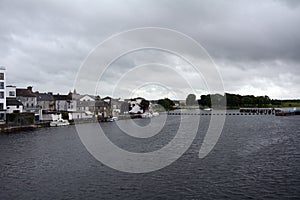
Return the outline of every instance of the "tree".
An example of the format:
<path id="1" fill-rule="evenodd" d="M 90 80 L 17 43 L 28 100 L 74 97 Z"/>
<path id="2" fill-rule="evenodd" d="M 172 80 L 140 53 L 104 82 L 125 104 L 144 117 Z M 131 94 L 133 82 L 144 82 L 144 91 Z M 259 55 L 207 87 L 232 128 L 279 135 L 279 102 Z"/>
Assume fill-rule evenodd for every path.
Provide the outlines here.
<path id="1" fill-rule="evenodd" d="M 167 98 L 163 99 L 159 99 L 157 103 L 158 104 L 165 108 L 165 110 L 173 110 L 174 108 L 175 103 L 171 100 Z"/>
<path id="2" fill-rule="evenodd" d="M 257 97 L 256 98 L 256 102 L 258 106 L 259 107 L 263 107 L 265 103 L 265 97 L 263 96 L 259 96 Z"/>
<path id="3" fill-rule="evenodd" d="M 253 103 L 253 99 L 250 97 L 248 96 L 246 96 L 242 98 L 242 104 L 246 106 L 251 106 Z"/>
<path id="4" fill-rule="evenodd" d="M 226 96 L 224 96 L 220 94 L 211 94 L 210 97 L 211 102 L 211 106 L 210 107 L 214 106 L 212 107 L 216 108 L 222 108 L 226 107 Z"/>
<path id="5" fill-rule="evenodd" d="M 265 107 L 270 104 L 271 100 L 270 99 L 266 94 L 264 97 L 264 105 Z"/>
<path id="6" fill-rule="evenodd" d="M 211 96 L 209 95 L 201 95 L 201 99 L 199 101 L 198 99 L 198 104 L 203 106 L 206 107 L 211 107 Z"/>
<path id="7" fill-rule="evenodd" d="M 241 103 L 241 99 L 242 99 L 241 95 L 233 94 L 226 93 L 225 95 L 228 108 L 236 108 L 240 107 Z"/>
<path id="8" fill-rule="evenodd" d="M 195 104 L 196 99 L 196 95 L 192 94 L 189 94 L 186 99 L 186 105 L 189 106 L 194 106 Z"/>

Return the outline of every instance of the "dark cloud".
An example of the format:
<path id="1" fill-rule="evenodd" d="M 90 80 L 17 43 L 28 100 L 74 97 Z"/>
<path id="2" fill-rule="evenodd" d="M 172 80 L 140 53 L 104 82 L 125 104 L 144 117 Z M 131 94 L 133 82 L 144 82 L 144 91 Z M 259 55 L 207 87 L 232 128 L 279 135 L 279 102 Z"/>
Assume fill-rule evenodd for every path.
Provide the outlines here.
<path id="1" fill-rule="evenodd" d="M 77 71 L 85 58 L 96 45 L 112 35 L 132 28 L 152 26 L 169 28 L 177 30 L 191 36 L 205 48 L 219 67 L 224 80 L 225 90 L 231 92 L 252 93 L 258 95 L 265 93 L 274 98 L 299 98 L 300 89 L 299 85 L 300 41 L 300 5 L 298 0 L 235 1 L 204 1 L 164 0 L 160 1 L 144 0 L 134 0 L 122 1 L 108 0 L 98 1 L 68 0 L 62 1 L 0 0 L 0 65 L 7 66 L 7 82 L 22 87 L 33 85 L 35 89 L 43 91 L 68 92 L 72 88 Z M 147 61 L 141 53 L 134 58 L 126 57 L 115 63 L 115 71 L 108 71 L 106 77 L 108 85 L 114 83 L 115 78 L 123 74 L 128 68 L 124 67 Z M 168 56 L 156 54 L 154 58 L 158 61 L 179 67 Z M 143 73 L 150 74 L 156 74 L 149 69 Z M 181 69 L 188 70 L 188 66 L 181 64 Z M 162 73 L 162 77 L 173 78 Z M 177 84 L 183 92 L 184 88 Z"/>

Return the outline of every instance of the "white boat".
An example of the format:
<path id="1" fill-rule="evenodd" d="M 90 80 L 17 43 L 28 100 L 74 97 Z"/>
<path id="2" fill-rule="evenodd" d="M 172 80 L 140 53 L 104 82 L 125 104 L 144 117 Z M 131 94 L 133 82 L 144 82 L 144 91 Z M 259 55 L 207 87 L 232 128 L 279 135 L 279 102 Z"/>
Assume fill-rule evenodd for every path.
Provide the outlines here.
<path id="1" fill-rule="evenodd" d="M 147 112 L 143 114 L 142 113 L 142 118 L 150 118 L 154 117 L 159 116 L 159 113 L 157 112 Z"/>
<path id="2" fill-rule="evenodd" d="M 153 114 L 153 117 L 159 116 L 159 113 L 157 112 L 153 112 L 152 116 Z"/>
<path id="3" fill-rule="evenodd" d="M 212 108 L 204 108 L 206 109 L 202 109 L 205 111 L 212 111 Z"/>
<path id="4" fill-rule="evenodd" d="M 153 117 L 151 113 L 149 112 L 145 112 L 147 113 L 143 113 L 142 116 L 141 114 L 142 118 L 152 118 Z"/>
<path id="5" fill-rule="evenodd" d="M 58 120 L 52 121 L 50 124 L 51 127 L 66 126 L 70 125 L 69 121 L 67 120 L 60 119 Z"/>
<path id="6" fill-rule="evenodd" d="M 113 122 L 118 120 L 118 117 L 110 117 L 108 118 L 107 119 L 108 122 Z"/>

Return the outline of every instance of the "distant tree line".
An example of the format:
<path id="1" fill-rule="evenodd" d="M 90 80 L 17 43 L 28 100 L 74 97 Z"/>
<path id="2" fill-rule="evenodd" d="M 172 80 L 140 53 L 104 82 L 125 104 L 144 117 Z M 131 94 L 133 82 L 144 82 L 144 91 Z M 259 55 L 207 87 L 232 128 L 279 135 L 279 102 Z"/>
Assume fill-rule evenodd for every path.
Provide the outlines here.
<path id="1" fill-rule="evenodd" d="M 200 99 L 196 99 L 196 95 L 190 93 L 186 98 L 186 106 L 212 107 L 212 102 L 214 102 L 214 105 L 223 105 L 219 102 L 226 101 L 226 107 L 230 109 L 235 109 L 243 107 L 256 107 L 260 108 L 265 107 L 293 107 L 300 106 L 300 100 L 283 100 L 271 99 L 267 96 L 242 95 L 236 94 L 225 93 L 225 95 L 216 94 L 200 95 Z M 160 105 L 166 110 L 174 110 L 175 103 L 171 100 L 167 98 L 163 99 L 160 99 L 156 102 Z"/>
<path id="2" fill-rule="evenodd" d="M 287 102 L 293 101 L 296 102 L 300 102 L 300 100 L 281 100 L 271 99 L 267 96 L 242 95 L 236 94 L 225 93 L 225 95 L 224 96 L 219 94 L 201 95 L 200 100 L 199 98 L 198 103 L 200 106 L 207 107 L 211 107 L 211 104 L 212 100 L 226 98 L 226 99 L 227 108 L 231 108 L 250 107 L 277 107 L 282 106 L 282 102 L 286 101 Z"/>

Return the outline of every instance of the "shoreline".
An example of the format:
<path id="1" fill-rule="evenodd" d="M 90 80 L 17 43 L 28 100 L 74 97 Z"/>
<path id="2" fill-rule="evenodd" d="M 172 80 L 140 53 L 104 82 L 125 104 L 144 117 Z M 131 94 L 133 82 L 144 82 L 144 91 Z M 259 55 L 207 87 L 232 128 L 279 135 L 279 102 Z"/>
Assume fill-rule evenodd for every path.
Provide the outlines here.
<path id="1" fill-rule="evenodd" d="M 39 128 L 51 127 L 49 122 L 39 122 L 39 123 L 27 125 L 11 126 L 8 125 L 0 126 L 0 134 L 5 134 L 17 132 L 22 131 L 31 131 L 35 130 Z M 236 110 L 238 109 L 225 109 L 230 111 L 235 110 L 239 111 L 238 112 L 234 113 L 227 113 L 223 115 L 227 115 L 257 115 L 264 115 L 283 116 L 289 116 L 293 115 L 290 113 L 286 114 L 284 113 L 280 114 L 274 113 L 261 113 L 243 112 Z M 99 119 L 92 118 L 90 119 L 70 120 L 69 119 L 70 125 L 82 124 L 89 123 L 97 123 L 95 122 L 102 123 L 107 123 L 112 122 L 107 120 L 107 118 Z M 141 114 L 138 114 L 134 115 L 120 115 L 118 116 L 118 120 L 122 120 L 135 119 L 142 118 Z M 190 113 L 180 114 L 182 113 L 177 113 L 174 109 L 172 113 L 172 111 L 166 112 L 162 112 L 159 114 L 174 115 L 189 115 L 189 114 Z M 204 112 L 206 113 L 202 113 L 199 115 L 220 115 L 218 114 L 213 114 L 209 112 Z M 199 110 L 197 109 L 176 109 L 179 110 Z M 299 115 L 300 113 L 296 113 L 295 115 Z M 190 115 L 195 115 L 194 113 Z M 266 108 L 269 109 L 271 108 Z"/>
<path id="2" fill-rule="evenodd" d="M 50 125 L 50 121 L 48 122 L 49 121 L 45 122 L 41 122 L 34 124 L 24 125 L 20 125 L 10 126 L 6 124 L 4 126 L 0 126 L 0 134 L 5 134 L 17 132 L 22 131 L 30 131 L 35 130 L 39 128 L 43 128 L 47 127 L 47 128 L 51 127 Z M 77 124 L 94 123 L 98 122 L 99 123 L 109 123 L 112 121 L 107 121 L 107 118 L 99 119 L 92 118 L 90 119 L 71 120 L 69 120 L 70 125 L 68 126 L 72 126 Z M 141 118 L 143 117 L 139 114 L 136 115 L 120 115 L 118 118 L 118 120 L 124 120 Z"/>

